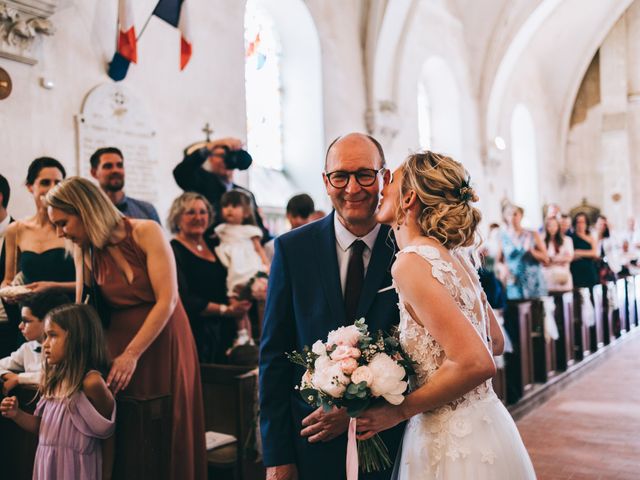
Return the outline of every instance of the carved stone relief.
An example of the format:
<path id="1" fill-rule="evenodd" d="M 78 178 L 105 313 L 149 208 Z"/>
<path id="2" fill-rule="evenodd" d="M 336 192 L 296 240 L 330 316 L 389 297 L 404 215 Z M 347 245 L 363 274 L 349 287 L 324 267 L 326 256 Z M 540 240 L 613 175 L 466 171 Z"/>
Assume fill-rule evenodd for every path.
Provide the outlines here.
<path id="1" fill-rule="evenodd" d="M 54 12 L 57 4 L 57 0 L 0 0 L 0 56 L 32 65 L 37 63 L 37 52 L 43 36 L 52 36 L 55 32 L 55 28 L 49 18 Z"/>

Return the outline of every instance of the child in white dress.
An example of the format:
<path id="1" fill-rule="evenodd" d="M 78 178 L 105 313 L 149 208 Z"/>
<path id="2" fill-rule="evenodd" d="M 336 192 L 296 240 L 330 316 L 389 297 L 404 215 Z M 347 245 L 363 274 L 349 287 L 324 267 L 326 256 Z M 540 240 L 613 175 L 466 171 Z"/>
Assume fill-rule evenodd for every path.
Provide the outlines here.
<path id="1" fill-rule="evenodd" d="M 229 298 L 236 298 L 240 300 L 254 299 L 252 292 L 263 283 L 262 288 L 266 289 L 266 280 L 268 276 L 269 264 L 266 254 L 261 244 L 262 232 L 256 224 L 250 197 L 246 194 L 237 190 L 231 190 L 223 195 L 221 199 L 222 216 L 224 221 L 214 229 L 221 243 L 215 250 L 220 261 L 227 269 L 227 294 Z M 237 337 L 233 345 L 254 344 L 252 336 L 251 325 L 248 314 L 237 319 Z"/>

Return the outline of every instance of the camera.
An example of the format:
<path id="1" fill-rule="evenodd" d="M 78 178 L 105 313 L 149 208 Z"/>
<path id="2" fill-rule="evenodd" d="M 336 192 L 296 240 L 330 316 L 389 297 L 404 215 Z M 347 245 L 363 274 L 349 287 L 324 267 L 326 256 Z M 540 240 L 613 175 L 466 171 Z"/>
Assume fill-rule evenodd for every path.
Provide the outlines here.
<path id="1" fill-rule="evenodd" d="M 233 169 L 244 170 L 248 169 L 252 162 L 252 158 L 250 154 L 246 151 L 241 149 L 235 150 L 230 149 L 224 145 L 225 154 L 224 152 L 224 162 L 227 169 Z"/>

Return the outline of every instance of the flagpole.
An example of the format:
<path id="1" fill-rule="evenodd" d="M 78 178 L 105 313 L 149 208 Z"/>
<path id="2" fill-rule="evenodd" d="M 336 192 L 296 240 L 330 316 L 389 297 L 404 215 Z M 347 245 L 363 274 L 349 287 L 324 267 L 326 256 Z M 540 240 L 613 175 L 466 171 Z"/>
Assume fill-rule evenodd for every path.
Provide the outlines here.
<path id="1" fill-rule="evenodd" d="M 150 21 L 154 14 L 153 15 L 153 10 L 152 12 L 144 24 L 140 32 L 137 36 L 136 38 L 136 42 L 138 41 L 144 32 L 148 25 Z M 155 7 L 154 10 L 155 12 Z"/>

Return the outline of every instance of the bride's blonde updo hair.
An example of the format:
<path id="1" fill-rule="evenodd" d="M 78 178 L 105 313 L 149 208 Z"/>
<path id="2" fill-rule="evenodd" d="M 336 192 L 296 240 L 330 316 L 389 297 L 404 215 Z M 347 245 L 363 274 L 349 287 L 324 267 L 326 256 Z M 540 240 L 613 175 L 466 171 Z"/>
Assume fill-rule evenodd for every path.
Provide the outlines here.
<path id="1" fill-rule="evenodd" d="M 400 202 L 396 216 L 399 225 L 405 220 L 405 213 L 402 209 L 402 199 L 407 192 L 414 191 L 421 207 L 417 222 L 422 234 L 433 238 L 449 249 L 473 246 L 476 242 L 476 229 L 482 217 L 479 209 L 470 204 L 480 199 L 470 184 L 470 176 L 462 164 L 449 157 L 429 151 L 411 154 L 402 166 L 403 178 L 400 188 Z"/>

